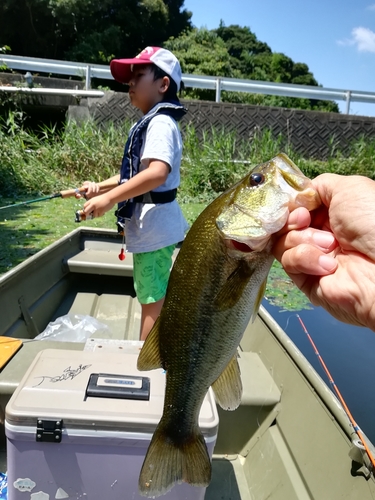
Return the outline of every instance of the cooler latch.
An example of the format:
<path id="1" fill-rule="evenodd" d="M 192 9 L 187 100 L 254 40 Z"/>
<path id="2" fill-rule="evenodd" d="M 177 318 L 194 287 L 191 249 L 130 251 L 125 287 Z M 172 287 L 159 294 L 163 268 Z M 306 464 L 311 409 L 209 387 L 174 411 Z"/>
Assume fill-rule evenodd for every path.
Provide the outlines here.
<path id="1" fill-rule="evenodd" d="M 63 423 L 62 419 L 58 420 L 37 419 L 37 423 L 36 442 L 53 442 L 60 443 L 62 436 L 62 427 Z"/>

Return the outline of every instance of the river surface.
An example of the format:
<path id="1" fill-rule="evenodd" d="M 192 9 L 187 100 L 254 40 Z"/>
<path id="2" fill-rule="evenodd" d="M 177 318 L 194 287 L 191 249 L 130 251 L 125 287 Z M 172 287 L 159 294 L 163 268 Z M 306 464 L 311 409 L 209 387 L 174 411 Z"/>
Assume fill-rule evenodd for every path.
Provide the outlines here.
<path id="1" fill-rule="evenodd" d="M 333 318 L 324 309 L 315 307 L 311 310 L 303 310 L 298 312 L 346 403 L 354 419 L 371 441 L 375 444 L 375 392 L 373 384 L 375 368 L 375 332 L 368 329 L 345 324 Z M 326 383 L 329 385 L 328 379 L 311 344 L 301 326 L 295 312 L 283 311 L 279 308 L 272 305 L 264 298 L 262 304 L 284 330 Z"/>

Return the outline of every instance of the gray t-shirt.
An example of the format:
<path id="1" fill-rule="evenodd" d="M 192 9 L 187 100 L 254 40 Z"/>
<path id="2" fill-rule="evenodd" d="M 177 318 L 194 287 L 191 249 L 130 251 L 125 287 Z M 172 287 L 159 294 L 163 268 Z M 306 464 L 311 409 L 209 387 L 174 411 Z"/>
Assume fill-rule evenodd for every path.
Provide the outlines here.
<path id="1" fill-rule="evenodd" d="M 149 252 L 183 241 L 185 233 L 189 227 L 176 200 L 172 202 L 163 204 L 144 204 L 136 203 L 132 217 L 125 224 L 125 230 L 127 250 L 133 253 Z M 148 167 L 150 159 L 162 160 L 170 166 L 170 172 L 165 183 L 153 191 L 164 191 L 176 188 L 180 185 L 180 168 L 182 153 L 182 138 L 176 122 L 172 117 L 161 114 L 154 117 L 150 122 L 145 133 L 145 138 L 141 152 L 141 164 L 139 170 L 141 171 Z"/>

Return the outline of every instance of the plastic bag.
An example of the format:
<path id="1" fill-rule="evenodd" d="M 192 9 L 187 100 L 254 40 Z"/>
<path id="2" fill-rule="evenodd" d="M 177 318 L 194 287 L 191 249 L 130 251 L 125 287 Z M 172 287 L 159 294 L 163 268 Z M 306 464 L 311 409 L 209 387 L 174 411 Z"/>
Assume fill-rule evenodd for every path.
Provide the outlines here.
<path id="1" fill-rule="evenodd" d="M 75 342 L 84 342 L 94 334 L 99 334 L 98 337 L 111 338 L 109 326 L 101 323 L 94 318 L 88 315 L 82 315 L 76 314 L 74 315 L 66 315 L 59 317 L 54 321 L 49 323 L 44 331 L 34 338 L 37 340 L 49 340 Z"/>

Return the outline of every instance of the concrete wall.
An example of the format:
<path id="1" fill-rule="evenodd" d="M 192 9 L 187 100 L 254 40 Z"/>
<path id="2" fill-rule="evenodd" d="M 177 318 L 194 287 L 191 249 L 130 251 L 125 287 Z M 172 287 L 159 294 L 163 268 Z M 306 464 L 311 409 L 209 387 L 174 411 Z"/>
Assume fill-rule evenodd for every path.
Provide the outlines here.
<path id="1" fill-rule="evenodd" d="M 181 123 L 182 130 L 188 124 L 192 124 L 196 129 L 198 134 L 213 127 L 222 128 L 229 132 L 235 131 L 242 138 L 251 140 L 257 130 L 271 129 L 274 138 L 282 134 L 285 144 L 291 144 L 294 150 L 306 156 L 325 160 L 332 150 L 333 146 L 343 152 L 347 151 L 351 143 L 363 136 L 369 139 L 375 139 L 375 118 L 361 116 L 319 112 L 282 108 L 201 101 L 182 100 L 188 111 Z M 91 117 L 99 124 L 104 124 L 110 121 L 118 124 L 126 120 L 135 121 L 141 116 L 140 112 L 131 106 L 128 95 L 124 93 L 107 92 L 104 98 L 98 99 L 89 99 L 85 102 L 81 102 L 80 106 L 87 106 Z M 78 108 L 70 107 L 69 116 L 73 117 Z"/>

